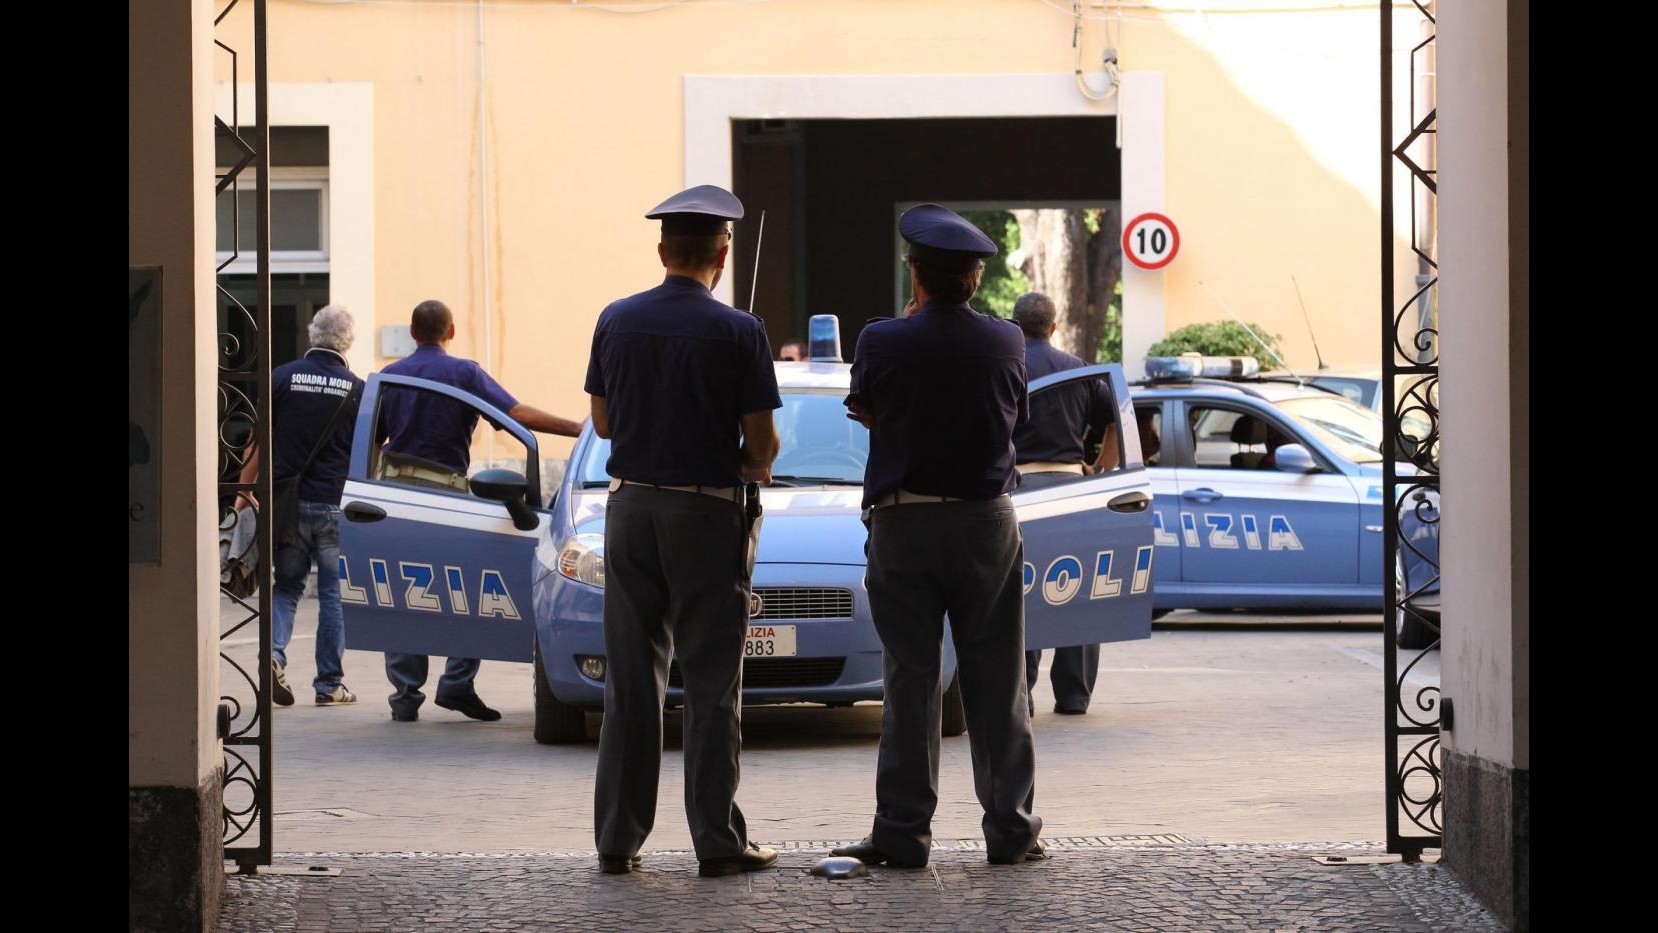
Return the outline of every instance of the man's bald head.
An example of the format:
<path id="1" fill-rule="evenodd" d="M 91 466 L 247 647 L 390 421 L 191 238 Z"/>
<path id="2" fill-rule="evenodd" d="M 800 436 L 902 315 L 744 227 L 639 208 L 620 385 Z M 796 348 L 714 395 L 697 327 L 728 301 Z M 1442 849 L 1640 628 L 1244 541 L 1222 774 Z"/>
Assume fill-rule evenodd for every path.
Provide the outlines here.
<path id="1" fill-rule="evenodd" d="M 413 337 L 419 344 L 440 343 L 450 340 L 453 324 L 453 317 L 451 311 L 443 302 L 436 300 L 426 300 L 417 305 L 412 312 L 410 330 Z"/>

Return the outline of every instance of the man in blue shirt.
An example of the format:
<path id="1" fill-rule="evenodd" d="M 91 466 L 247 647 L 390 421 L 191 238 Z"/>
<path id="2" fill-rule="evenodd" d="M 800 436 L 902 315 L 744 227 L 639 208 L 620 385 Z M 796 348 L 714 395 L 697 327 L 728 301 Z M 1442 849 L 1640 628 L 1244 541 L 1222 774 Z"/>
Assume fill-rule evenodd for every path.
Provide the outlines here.
<path id="1" fill-rule="evenodd" d="M 343 354 L 354 341 L 354 321 L 345 309 L 330 305 L 318 311 L 307 327 L 311 347 L 302 358 L 277 368 L 272 374 L 273 483 L 285 483 L 297 478 L 297 510 L 292 528 L 273 528 L 274 600 L 272 610 L 273 701 L 286 707 L 295 701 L 285 676 L 286 649 L 291 639 L 297 605 L 313 562 L 316 566 L 319 613 L 315 650 L 316 674 L 313 685 L 317 705 L 353 704 L 357 699 L 343 684 L 344 627 L 339 578 L 339 534 L 340 502 L 347 476 L 352 434 L 363 382 L 350 371 Z M 257 477 L 260 459 L 257 449 L 251 449 L 239 480 L 251 484 Z"/>
<path id="2" fill-rule="evenodd" d="M 899 218 L 917 310 L 901 318 L 866 325 L 857 342 L 847 406 L 871 431 L 863 501 L 868 529 L 866 583 L 875 626 L 884 646 L 884 702 L 873 829 L 863 842 L 834 850 L 869 862 L 916 868 L 927 864 L 937 795 L 941 729 L 941 652 L 946 613 L 954 640 L 988 860 L 997 865 L 1046 857 L 1038 838 L 1043 822 L 1031 812 L 1034 790 L 1034 751 L 1023 677 L 1024 626 L 1021 533 L 1008 492 L 1016 486 L 1014 429 L 1029 416 L 1023 341 L 1018 327 L 976 312 L 968 305 L 996 244 L 962 217 L 938 205 L 924 204 Z"/>
<path id="3" fill-rule="evenodd" d="M 379 445 L 377 476 L 391 481 L 470 494 L 467 482 L 472 437 L 479 415 L 472 407 L 432 392 L 392 387 L 381 401 L 375 438 Z M 386 366 L 383 373 L 421 378 L 454 386 L 482 399 L 533 431 L 569 437 L 579 436 L 580 424 L 518 401 L 475 362 L 448 355 L 446 348 L 456 333 L 452 312 L 442 301 L 427 300 L 414 307 L 409 328 L 418 348 L 411 355 Z M 435 704 L 475 719 L 494 722 L 501 714 L 481 701 L 473 685 L 482 662 L 478 659 L 450 658 L 436 689 Z M 428 678 L 429 658 L 424 655 L 386 652 L 387 678 L 396 689 L 389 699 L 393 721 L 414 722 L 425 698 L 420 689 Z"/>
<path id="4" fill-rule="evenodd" d="M 1052 389 L 1031 402 L 1031 419 L 1014 433 L 1021 488 L 1036 488 L 1077 480 L 1093 472 L 1085 462 L 1085 439 L 1089 432 L 1102 439 L 1099 462 L 1115 463 L 1115 430 L 1107 438 L 1107 428 L 1113 424 L 1113 405 L 1103 379 Z M 1014 305 L 1013 321 L 1024 332 L 1027 378 L 1032 381 L 1050 374 L 1090 365 L 1052 345 L 1051 338 L 1057 329 L 1057 309 L 1049 297 L 1035 291 L 1021 296 Z M 1099 660 L 1099 645 L 1056 648 L 1050 675 L 1057 714 L 1085 714 L 1096 682 Z M 1041 650 L 1026 652 L 1026 687 L 1033 689 L 1038 677 Z"/>
<path id="5" fill-rule="evenodd" d="M 772 867 L 778 853 L 749 841 L 744 815 L 734 800 L 739 778 L 742 659 L 748 620 L 747 528 L 743 483 L 767 483 L 779 446 L 771 412 L 781 406 L 766 330 L 758 318 L 735 310 L 710 294 L 723 273 L 731 238 L 727 223 L 744 215 L 735 195 L 706 184 L 678 193 L 645 216 L 663 221 L 658 255 L 667 273 L 662 285 L 609 304 L 596 323 L 586 381 L 595 432 L 612 443 L 606 470 L 612 478 L 606 512 L 604 630 L 607 664 L 603 719 L 595 783 L 595 839 L 603 873 L 630 873 L 654 822 L 662 745 L 662 713 L 670 662 L 677 654 L 684 683 L 685 809 L 701 876 L 720 876 Z"/>

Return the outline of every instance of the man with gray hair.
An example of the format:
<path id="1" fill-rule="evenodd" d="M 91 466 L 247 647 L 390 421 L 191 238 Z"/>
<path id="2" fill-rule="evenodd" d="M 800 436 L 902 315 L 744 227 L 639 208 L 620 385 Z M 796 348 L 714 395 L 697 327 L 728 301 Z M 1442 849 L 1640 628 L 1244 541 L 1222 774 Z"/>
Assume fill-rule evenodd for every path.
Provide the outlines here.
<path id="1" fill-rule="evenodd" d="M 1102 436 L 1113 420 L 1111 398 L 1102 379 L 1053 389 L 1030 400 L 1030 419 L 1018 427 L 1013 434 L 1020 488 L 1027 489 L 1078 480 L 1092 472 L 1085 458 L 1085 436 L 1091 429 Z M 1050 341 L 1057 328 L 1057 310 L 1053 301 L 1043 293 L 1028 292 L 1016 301 L 1012 321 L 1024 331 L 1026 372 L 1030 382 L 1053 373 L 1088 366 L 1088 362 L 1054 347 Z M 1057 648 L 1049 675 L 1055 692 L 1055 713 L 1077 715 L 1086 713 L 1096 681 L 1099 661 L 1099 645 Z M 1033 689 L 1038 677 L 1041 650 L 1026 652 L 1027 693 Z M 1102 462 L 1107 455 L 1103 448 L 1116 446 L 1102 443 Z M 1033 715 L 1035 701 L 1029 701 Z"/>
<path id="2" fill-rule="evenodd" d="M 271 414 L 274 455 L 272 462 L 273 502 L 262 519 L 272 523 L 275 577 L 273 615 L 273 699 L 278 705 L 291 706 L 295 699 L 285 677 L 286 653 L 300 596 L 313 562 L 316 566 L 319 609 L 314 686 L 318 706 L 355 703 L 356 697 L 343 684 L 344 625 L 338 572 L 340 503 L 347 474 L 352 437 L 363 381 L 351 372 L 343 355 L 354 340 L 354 320 L 345 309 L 331 304 L 319 310 L 308 325 L 310 348 L 302 358 L 277 368 L 272 374 Z M 252 483 L 258 474 L 259 450 L 252 448 L 241 472 L 241 482 Z M 285 503 L 298 499 L 291 515 L 281 515 Z"/>

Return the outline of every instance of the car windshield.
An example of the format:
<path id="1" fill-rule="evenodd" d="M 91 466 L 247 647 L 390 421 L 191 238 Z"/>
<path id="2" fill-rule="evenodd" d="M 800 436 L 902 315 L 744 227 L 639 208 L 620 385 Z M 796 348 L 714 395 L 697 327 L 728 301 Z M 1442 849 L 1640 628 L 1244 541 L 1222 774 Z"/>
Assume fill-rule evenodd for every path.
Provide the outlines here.
<path id="1" fill-rule="evenodd" d="M 784 390 L 781 394 L 783 406 L 773 415 L 782 449 L 772 468 L 774 483 L 783 486 L 818 485 L 862 485 L 869 449 L 868 429 L 846 417 L 847 411 L 843 404 L 845 390 Z M 594 438 L 578 471 L 579 483 L 584 489 L 607 485 L 610 479 L 604 470 L 610 453 L 610 441 Z"/>
<path id="2" fill-rule="evenodd" d="M 1343 458 L 1356 463 L 1380 462 L 1384 429 L 1381 417 L 1372 410 L 1336 396 L 1308 396 L 1281 401 L 1276 406 Z"/>
<path id="3" fill-rule="evenodd" d="M 1367 407 L 1375 407 L 1377 390 L 1380 382 L 1380 378 L 1330 376 L 1320 375 L 1309 379 L 1314 384 L 1331 389 L 1357 404 Z"/>

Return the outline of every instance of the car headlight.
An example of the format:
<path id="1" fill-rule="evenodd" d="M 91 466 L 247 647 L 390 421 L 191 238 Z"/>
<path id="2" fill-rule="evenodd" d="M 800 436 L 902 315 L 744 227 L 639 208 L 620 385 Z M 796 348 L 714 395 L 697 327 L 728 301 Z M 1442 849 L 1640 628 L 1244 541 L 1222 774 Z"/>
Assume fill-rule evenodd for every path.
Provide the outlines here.
<path id="1" fill-rule="evenodd" d="M 604 535 L 587 533 L 573 535 L 566 540 L 561 548 L 558 559 L 558 571 L 567 578 L 600 588 L 605 586 L 604 561 Z"/>

